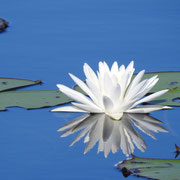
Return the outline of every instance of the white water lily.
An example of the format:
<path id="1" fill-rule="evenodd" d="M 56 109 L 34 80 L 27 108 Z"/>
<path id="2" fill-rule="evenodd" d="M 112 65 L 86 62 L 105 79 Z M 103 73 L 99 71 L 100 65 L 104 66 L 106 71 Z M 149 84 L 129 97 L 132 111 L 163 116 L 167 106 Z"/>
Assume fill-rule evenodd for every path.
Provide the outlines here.
<path id="1" fill-rule="evenodd" d="M 86 81 L 84 82 L 75 76 L 71 74 L 69 74 L 74 81 L 89 97 L 77 91 L 60 84 L 57 85 L 60 90 L 61 91 L 73 100 L 77 102 L 72 103 L 73 106 L 66 106 L 57 108 L 51 111 L 70 112 L 77 112 L 100 113 L 104 113 L 114 119 L 119 120 L 123 115 L 123 113 L 148 113 L 162 109 L 168 109 L 168 106 L 156 105 L 139 105 L 143 103 L 151 101 L 156 98 L 162 95 L 168 91 L 168 89 L 162 90 L 147 96 L 145 96 L 155 85 L 159 79 L 156 75 L 149 79 L 141 80 L 145 72 L 144 70 L 140 71 L 132 81 L 132 77 L 134 72 L 134 62 L 133 61 L 125 68 L 124 64 L 119 67 L 117 62 L 114 62 L 110 70 L 106 62 L 99 62 L 99 70 L 96 74 L 86 62 L 84 65 L 84 72 L 86 77 Z"/>

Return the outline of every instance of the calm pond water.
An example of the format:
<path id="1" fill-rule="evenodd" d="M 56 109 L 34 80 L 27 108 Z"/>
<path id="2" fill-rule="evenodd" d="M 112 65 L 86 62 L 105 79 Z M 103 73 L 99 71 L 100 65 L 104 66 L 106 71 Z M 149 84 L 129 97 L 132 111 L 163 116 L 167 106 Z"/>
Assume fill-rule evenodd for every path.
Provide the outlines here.
<path id="1" fill-rule="evenodd" d="M 74 83 L 68 76 L 69 71 L 84 80 L 84 75 L 82 69 L 84 62 L 90 64 L 93 69 L 97 69 L 97 65 L 100 60 L 106 60 L 110 66 L 116 59 L 121 64 L 127 65 L 133 59 L 135 62 L 136 73 L 145 68 L 146 72 L 167 71 L 176 71 L 180 70 L 180 55 L 179 51 L 180 43 L 180 0 L 171 1 L 167 0 L 138 0 L 134 1 L 126 0 L 56 0 L 52 1 L 48 0 L 15 1 L 5 0 L 0 0 L 0 17 L 9 21 L 9 27 L 6 32 L 0 34 L 0 47 L 1 77 L 8 77 L 38 80 L 42 80 L 44 84 L 25 89 L 57 89 L 55 84 L 60 83 L 73 87 Z M 60 138 L 60 133 L 56 130 L 65 123 L 82 114 L 52 113 L 48 111 L 54 108 L 50 108 L 35 110 L 27 110 L 20 108 L 9 108 L 8 112 L 1 112 L 0 129 L 0 179 L 7 180 L 13 179 L 24 180 L 57 180 L 62 179 L 66 180 L 77 179 L 97 180 L 101 179 L 106 180 L 114 180 L 125 179 L 119 171 L 113 166 L 118 162 L 125 159 L 127 157 L 120 151 L 105 158 L 103 153 L 97 154 L 97 145 L 85 155 L 83 153 L 85 145 L 82 140 L 70 148 L 68 147 L 76 135 L 74 135 L 64 138 Z M 158 140 L 155 141 L 148 136 L 141 133 L 148 147 L 144 154 L 136 148 L 134 155 L 142 157 L 165 158 L 174 158 L 174 143 L 180 144 L 179 121 L 180 112 L 178 107 L 172 110 L 161 111 L 150 114 L 154 117 L 164 122 L 164 127 L 168 129 L 170 133 L 163 133 L 155 134 Z M 137 179 L 131 176 L 127 179 Z"/>

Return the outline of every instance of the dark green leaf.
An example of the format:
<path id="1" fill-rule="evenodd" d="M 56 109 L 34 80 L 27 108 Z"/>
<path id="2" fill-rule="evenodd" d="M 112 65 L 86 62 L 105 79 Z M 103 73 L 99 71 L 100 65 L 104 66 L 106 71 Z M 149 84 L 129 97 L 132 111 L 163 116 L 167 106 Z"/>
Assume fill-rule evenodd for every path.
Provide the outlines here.
<path id="1" fill-rule="evenodd" d="M 20 88 L 33 85 L 40 84 L 41 82 L 40 80 L 34 81 L 21 79 L 7 78 L 0 78 L 0 92 L 2 91 L 6 91 L 8 90 Z"/>
<path id="2" fill-rule="evenodd" d="M 142 177 L 154 179 L 163 180 L 179 180 L 180 174 L 180 160 L 166 159 L 157 159 L 141 158 L 134 156 L 132 158 L 121 162 L 117 164 L 117 166 L 122 172 L 125 177 L 129 176 L 130 174 L 134 175 L 138 177 Z"/>
<path id="3" fill-rule="evenodd" d="M 7 107 L 22 107 L 28 109 L 42 108 L 45 107 L 54 106 L 66 103 L 71 101 L 68 97 L 63 94 L 58 90 L 41 90 L 39 91 L 13 91 L 1 92 L 0 95 L 0 110 L 6 110 Z"/>

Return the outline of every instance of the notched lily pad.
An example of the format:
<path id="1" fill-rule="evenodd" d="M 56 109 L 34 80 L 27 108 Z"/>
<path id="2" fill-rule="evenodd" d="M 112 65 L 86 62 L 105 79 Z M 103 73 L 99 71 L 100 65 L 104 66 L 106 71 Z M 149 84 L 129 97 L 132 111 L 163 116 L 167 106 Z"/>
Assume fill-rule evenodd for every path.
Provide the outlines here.
<path id="1" fill-rule="evenodd" d="M 22 79 L 8 78 L 0 78 L 0 92 L 10 90 L 24 87 L 34 85 L 39 84 L 42 82 L 39 80 L 35 81 Z"/>
<path id="2" fill-rule="evenodd" d="M 180 176 L 180 160 L 166 159 L 154 159 L 135 157 L 137 156 L 132 155 L 132 158 L 121 162 L 116 165 L 118 169 L 120 169 L 124 176 L 125 177 L 127 177 L 132 174 L 133 175 L 138 177 L 142 177 L 150 179 L 163 180 L 179 180 Z"/>
<path id="3" fill-rule="evenodd" d="M 13 91 L 1 92 L 0 95 L 0 110 L 6 110 L 7 107 L 22 107 L 28 109 L 33 109 L 47 107 L 54 106 L 62 104 L 67 103 L 70 101 L 71 101 L 68 97 L 63 94 L 58 90 L 40 90 L 38 91 Z"/>
<path id="4" fill-rule="evenodd" d="M 180 106 L 180 71 L 176 71 L 178 72 L 162 72 L 146 73 L 144 74 L 143 79 L 151 78 L 152 76 L 157 75 L 158 75 L 159 79 L 158 83 L 154 86 L 152 90 L 148 92 L 151 93 L 156 92 L 165 89 L 169 89 L 169 92 L 149 103 L 152 104 L 158 104 L 172 106 Z M 83 91 L 77 86 L 75 86 L 75 90 L 76 90 L 83 93 Z M 134 76 L 135 77 L 136 73 Z"/>
<path id="5" fill-rule="evenodd" d="M 8 26 L 9 23 L 5 20 L 1 18 L 0 19 L 0 33 L 4 31 L 5 31 L 5 30 Z"/>

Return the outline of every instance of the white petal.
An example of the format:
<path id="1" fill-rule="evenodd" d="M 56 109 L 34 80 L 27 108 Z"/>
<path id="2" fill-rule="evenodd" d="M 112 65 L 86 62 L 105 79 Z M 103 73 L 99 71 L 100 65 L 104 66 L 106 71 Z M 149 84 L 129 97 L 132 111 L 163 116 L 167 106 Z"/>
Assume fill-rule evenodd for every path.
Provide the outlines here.
<path id="1" fill-rule="evenodd" d="M 85 83 L 75 76 L 69 73 L 69 74 L 74 81 L 86 94 L 90 96 L 92 100 L 96 102 L 96 98 L 95 97 L 91 91 Z"/>
<path id="2" fill-rule="evenodd" d="M 98 88 L 99 85 L 98 79 L 95 73 L 87 63 L 85 63 L 84 66 L 84 71 L 86 78 L 93 82 Z"/>
<path id="3" fill-rule="evenodd" d="M 138 92 L 140 93 L 137 93 L 135 97 L 140 99 L 141 98 L 145 95 L 155 86 L 159 79 L 159 78 L 156 77 L 158 76 L 155 76 L 151 78 L 147 80 L 146 79 L 146 83 L 143 88 Z"/>
<path id="4" fill-rule="evenodd" d="M 135 69 L 133 67 L 133 60 L 128 66 L 123 75 L 120 82 L 122 92 L 121 97 L 122 99 L 124 96 L 124 94 L 130 82 Z"/>
<path id="5" fill-rule="evenodd" d="M 119 84 L 117 84 L 116 87 L 113 88 L 111 94 L 111 99 L 113 100 L 114 104 L 118 104 L 120 100 L 121 90 L 121 88 Z"/>
<path id="6" fill-rule="evenodd" d="M 131 109 L 130 109 L 125 112 L 130 113 L 148 113 L 159 110 L 164 109 L 169 109 L 171 108 L 167 106 L 157 105 L 144 105 L 142 106 Z"/>
<path id="7" fill-rule="evenodd" d="M 134 66 L 134 61 L 131 61 L 126 70 L 128 78 L 127 81 L 126 88 L 127 88 L 130 82 L 135 69 L 133 68 Z"/>
<path id="8" fill-rule="evenodd" d="M 142 82 L 138 84 L 138 85 L 128 92 L 129 93 L 125 95 L 125 97 L 124 101 L 127 102 L 131 100 L 137 99 L 138 98 L 139 100 L 139 95 L 137 98 L 137 94 L 139 94 L 142 90 L 142 88 L 146 85 L 147 81 L 148 80 L 143 80 Z"/>
<path id="9" fill-rule="evenodd" d="M 114 105 L 113 104 L 112 100 L 108 97 L 107 96 L 103 96 L 103 102 L 105 110 L 106 112 L 107 110 L 107 112 L 112 110 Z"/>
<path id="10" fill-rule="evenodd" d="M 128 95 L 129 91 L 133 90 L 139 83 L 141 80 L 144 74 L 145 70 L 143 70 L 139 72 L 133 80 L 128 89 L 126 95 Z"/>
<path id="11" fill-rule="evenodd" d="M 102 110 L 93 106 L 87 104 L 73 103 L 72 104 L 79 109 L 83 110 L 82 111 L 94 113 L 101 113 L 102 111 Z"/>
<path id="12" fill-rule="evenodd" d="M 135 98 L 139 99 L 143 97 L 145 95 L 154 87 L 157 82 L 158 82 L 159 78 L 156 78 L 151 84 L 147 86 L 147 82 L 148 84 L 147 80 L 146 83 L 144 87 L 139 91 L 140 92 L 136 94 L 135 97 Z"/>
<path id="13" fill-rule="evenodd" d="M 56 85 L 59 87 L 60 91 L 61 91 L 72 99 L 83 104 L 87 104 L 93 106 L 93 107 L 98 109 L 98 106 L 93 103 L 90 99 L 81 93 L 78 92 L 74 90 L 63 85 Z"/>
<path id="14" fill-rule="evenodd" d="M 170 90 L 166 89 L 164 90 L 162 90 L 157 92 L 145 97 L 145 98 L 142 99 L 136 102 L 133 106 L 135 106 L 139 104 L 144 102 L 148 102 L 158 97 L 163 95 L 164 94 Z"/>
<path id="15" fill-rule="evenodd" d="M 109 73 L 105 72 L 104 74 L 104 77 L 103 82 L 104 80 L 103 86 L 104 84 L 103 91 L 105 92 L 102 92 L 106 95 L 110 95 L 109 96 L 114 92 L 112 92 L 113 84 L 112 80 L 109 74 Z"/>
<path id="16" fill-rule="evenodd" d="M 103 78 L 105 71 L 104 64 L 101 62 L 99 62 L 99 74 L 101 77 L 102 78 Z"/>
<path id="17" fill-rule="evenodd" d="M 86 82 L 92 93 L 93 93 L 97 100 L 96 104 L 98 104 L 98 106 L 102 108 L 103 106 L 102 98 L 102 94 L 97 86 L 91 81 L 90 82 L 87 78 Z"/>
<path id="18" fill-rule="evenodd" d="M 104 60 L 103 65 L 104 63 L 104 68 L 105 72 L 110 73 L 110 70 L 106 62 Z"/>
<path id="19" fill-rule="evenodd" d="M 125 71 L 125 66 L 123 65 L 122 64 L 119 68 L 119 74 L 118 72 L 119 77 L 121 74 L 122 76 Z"/>
<path id="20" fill-rule="evenodd" d="M 127 101 L 131 99 L 135 99 L 137 100 L 141 98 L 149 92 L 155 85 L 159 79 L 158 80 L 157 75 L 153 76 L 152 78 L 143 80 L 143 81 L 136 85 L 133 89 L 131 88 L 132 89 L 128 91 L 130 92 L 127 92 L 126 96 L 125 101 Z"/>
<path id="21" fill-rule="evenodd" d="M 63 106 L 61 107 L 56 108 L 52 110 L 50 111 L 52 112 L 87 112 L 83 110 L 72 106 Z"/>
<path id="22" fill-rule="evenodd" d="M 117 61 L 115 61 L 112 66 L 111 69 L 111 73 L 117 75 L 118 73 L 118 65 Z"/>

